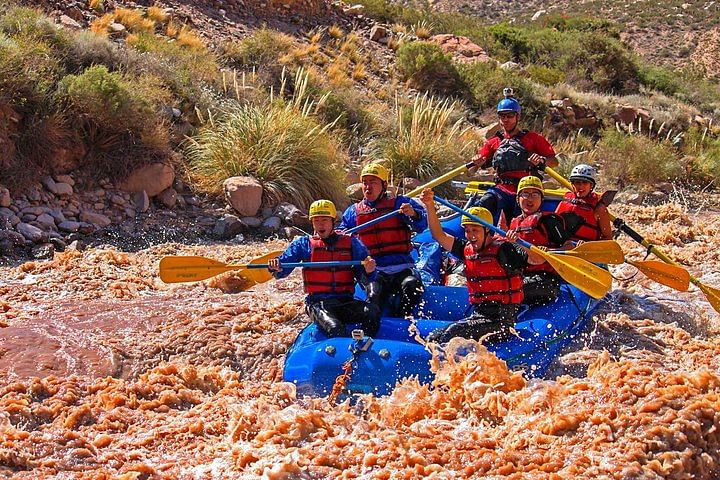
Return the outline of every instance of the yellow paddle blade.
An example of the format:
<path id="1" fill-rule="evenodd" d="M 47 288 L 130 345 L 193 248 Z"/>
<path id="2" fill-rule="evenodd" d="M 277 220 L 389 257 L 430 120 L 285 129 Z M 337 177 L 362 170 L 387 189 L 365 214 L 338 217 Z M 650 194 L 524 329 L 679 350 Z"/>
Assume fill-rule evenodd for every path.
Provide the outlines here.
<path id="1" fill-rule="evenodd" d="M 231 269 L 224 263 L 203 257 L 197 256 L 166 256 L 161 259 L 159 267 L 159 275 L 162 281 L 166 283 L 192 282 L 207 279 L 227 271 Z"/>
<path id="2" fill-rule="evenodd" d="M 708 301 L 714 309 L 718 312 L 720 312 L 720 289 L 715 288 L 704 284 L 695 278 L 696 281 L 692 282 L 698 286 L 705 295 Z"/>
<path id="3" fill-rule="evenodd" d="M 559 252 L 553 252 L 580 258 L 592 263 L 615 264 L 622 264 L 624 261 L 624 254 L 619 244 L 613 240 L 600 240 L 596 241 L 586 242 L 570 250 Z"/>
<path id="4" fill-rule="evenodd" d="M 598 258 L 603 258 L 603 260 L 597 260 L 597 263 L 616 264 L 622 264 L 624 261 L 624 252 L 616 240 L 599 240 L 597 241 L 585 242 L 572 250 L 588 255 L 591 252 L 597 255 Z M 594 263 L 596 260 L 585 259 Z"/>
<path id="5" fill-rule="evenodd" d="M 235 270 L 246 269 L 248 264 L 230 265 L 211 259 L 199 256 L 166 256 L 161 259 L 159 269 L 159 277 L 166 283 L 193 282 L 207 279 L 228 271 Z M 262 283 L 267 281 L 273 277 L 266 269 L 251 269 L 247 275 L 243 275 L 255 283 Z M 274 251 L 253 260 L 249 264 L 259 264 L 266 263 L 269 259 L 274 258 L 282 254 L 282 251 Z"/>
<path id="6" fill-rule="evenodd" d="M 555 255 L 544 251 L 532 245 L 530 250 L 544 258 L 556 271 L 565 281 L 572 284 L 592 297 L 598 299 L 604 297 L 610 289 L 612 285 L 612 276 L 608 271 L 584 260 L 576 257 Z"/>
<path id="7" fill-rule="evenodd" d="M 248 268 L 239 272 L 245 277 L 253 280 L 256 284 L 260 283 L 264 283 L 274 278 L 267 268 Z M 259 264 L 266 264 L 268 261 L 281 255 L 284 251 L 274 251 L 252 260 L 248 265 Z"/>
<path id="8" fill-rule="evenodd" d="M 656 282 L 662 284 L 679 291 L 686 291 L 689 289 L 690 275 L 686 269 L 678 266 L 654 260 L 642 261 L 635 261 L 627 259 L 627 263 L 639 269 L 646 276 Z"/>

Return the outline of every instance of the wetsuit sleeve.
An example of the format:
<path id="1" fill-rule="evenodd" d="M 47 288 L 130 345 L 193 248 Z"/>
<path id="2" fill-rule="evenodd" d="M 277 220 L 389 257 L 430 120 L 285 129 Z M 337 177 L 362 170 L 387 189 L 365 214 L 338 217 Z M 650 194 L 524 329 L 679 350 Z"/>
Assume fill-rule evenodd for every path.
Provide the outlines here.
<path id="1" fill-rule="evenodd" d="M 281 264 L 286 263 L 292 263 L 306 261 L 310 261 L 310 245 L 308 236 L 304 236 L 294 239 L 285 251 L 278 258 Z M 278 272 L 273 272 L 273 276 L 276 278 L 286 278 L 295 268 L 284 268 Z"/>
<path id="2" fill-rule="evenodd" d="M 569 235 L 565 228 L 565 223 L 560 215 L 552 213 L 544 215 L 540 218 L 540 221 L 547 233 L 550 246 L 556 248 L 561 246 L 568 240 Z"/>
<path id="3" fill-rule="evenodd" d="M 347 207 L 342 216 L 339 224 L 336 230 L 344 231 L 357 226 L 357 218 L 354 204 Z"/>
<path id="4" fill-rule="evenodd" d="M 428 227 L 427 213 L 425 207 L 415 200 L 404 196 L 397 196 L 395 208 L 399 208 L 402 203 L 409 203 L 413 209 L 417 212 L 418 216 L 417 218 L 410 218 L 404 215 L 400 215 L 411 228 L 414 232 L 421 232 L 427 229 Z"/>
<path id="5" fill-rule="evenodd" d="M 478 153 L 484 160 L 484 161 L 480 168 L 487 168 L 491 166 L 494 153 L 497 149 L 497 143 L 499 142 L 494 141 L 495 136 L 485 142 L 479 149 Z"/>
<path id="6" fill-rule="evenodd" d="M 351 242 L 352 256 L 352 260 L 357 261 L 361 261 L 366 259 L 370 255 L 369 252 L 363 243 L 355 236 L 353 236 Z M 373 281 L 377 275 L 377 270 L 376 270 L 370 274 L 367 274 L 363 265 L 353 267 L 356 280 L 360 282 L 364 282 L 364 280 Z"/>
<path id="7" fill-rule="evenodd" d="M 509 270 L 520 270 L 524 268 L 528 265 L 528 256 L 527 252 L 517 245 L 509 242 L 504 242 L 500 247 L 498 253 L 498 261 L 503 267 Z"/>
<path id="8" fill-rule="evenodd" d="M 532 153 L 536 153 L 544 157 L 553 157 L 557 155 L 553 147 L 545 137 L 535 132 L 529 132 L 521 138 L 521 143 Z"/>
<path id="9" fill-rule="evenodd" d="M 461 238 L 455 237 L 450 253 L 454 256 L 460 260 L 464 260 L 465 258 L 464 250 L 467 244 L 467 240 Z"/>

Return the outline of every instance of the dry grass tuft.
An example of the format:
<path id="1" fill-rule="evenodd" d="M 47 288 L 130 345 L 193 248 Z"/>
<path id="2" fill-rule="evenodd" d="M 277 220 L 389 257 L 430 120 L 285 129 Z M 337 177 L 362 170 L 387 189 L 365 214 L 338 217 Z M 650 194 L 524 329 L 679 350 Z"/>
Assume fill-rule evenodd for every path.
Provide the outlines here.
<path id="1" fill-rule="evenodd" d="M 434 26 L 429 21 L 423 20 L 412 26 L 412 32 L 417 38 L 421 40 L 425 40 L 431 37 L 433 32 Z"/>
<path id="2" fill-rule="evenodd" d="M 90 24 L 90 30 L 95 33 L 102 36 L 107 36 L 109 26 L 114 20 L 113 14 L 106 14 L 94 20 Z"/>
<path id="3" fill-rule="evenodd" d="M 190 49 L 199 50 L 205 49 L 206 46 L 204 41 L 191 29 L 189 27 L 183 26 L 177 36 L 177 43 L 182 46 L 190 48 Z"/>
<path id="4" fill-rule="evenodd" d="M 157 23 L 163 24 L 167 21 L 168 17 L 167 12 L 163 9 L 159 7 L 155 6 L 150 6 L 147 10 L 147 17 Z"/>
<path id="5" fill-rule="evenodd" d="M 95 11 L 98 12 L 104 11 L 104 0 L 89 0 L 88 3 L 89 8 L 90 8 Z"/>
<path id="6" fill-rule="evenodd" d="M 339 39 L 343 37 L 345 34 L 344 30 L 341 27 L 337 25 L 333 25 L 328 28 L 328 33 L 331 37 L 335 39 Z"/>
<path id="7" fill-rule="evenodd" d="M 119 8 L 114 11 L 113 15 L 115 21 L 122 24 L 130 31 L 134 33 L 154 33 L 156 24 L 152 19 L 145 18 L 140 11 L 126 8 Z"/>

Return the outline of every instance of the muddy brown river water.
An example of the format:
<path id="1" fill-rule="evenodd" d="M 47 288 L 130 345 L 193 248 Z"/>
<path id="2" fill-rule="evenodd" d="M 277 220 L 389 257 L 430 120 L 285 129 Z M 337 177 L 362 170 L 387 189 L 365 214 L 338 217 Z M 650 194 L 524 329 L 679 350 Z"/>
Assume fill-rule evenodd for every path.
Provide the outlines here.
<path id="1" fill-rule="evenodd" d="M 298 398 L 292 385 L 281 382 L 284 354 L 307 321 L 303 308 L 299 274 L 237 293 L 237 283 L 226 277 L 193 284 L 166 285 L 157 278 L 158 261 L 166 254 L 197 254 L 227 262 L 242 262 L 287 245 L 273 240 L 263 244 L 186 246 L 166 243 L 134 254 L 108 248 L 64 252 L 51 261 L 31 262 L 15 268 L 0 268 L 0 478 L 33 479 L 302 479 L 507 478 L 720 479 L 720 318 L 696 288 L 680 293 L 652 282 L 627 265 L 612 268 L 616 287 L 581 337 L 555 362 L 545 379 L 527 380 L 482 349 L 460 361 L 437 362 L 437 378 L 431 387 L 407 379 L 387 398 L 368 397 L 355 404 L 330 405 L 327 399 Z M 687 215 L 676 204 L 659 207 L 624 207 L 614 210 L 708 284 L 720 288 L 720 216 L 716 214 Z M 627 255 L 641 260 L 643 250 L 627 239 L 620 239 Z"/>

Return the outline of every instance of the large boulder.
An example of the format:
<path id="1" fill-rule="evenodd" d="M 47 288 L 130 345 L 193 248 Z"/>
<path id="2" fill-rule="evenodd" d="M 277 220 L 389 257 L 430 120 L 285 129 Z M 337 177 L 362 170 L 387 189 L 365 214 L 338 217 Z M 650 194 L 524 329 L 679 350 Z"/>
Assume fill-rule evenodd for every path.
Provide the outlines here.
<path id="1" fill-rule="evenodd" d="M 307 215 L 302 212 L 299 208 L 294 205 L 287 202 L 282 202 L 276 207 L 274 214 L 282 219 L 287 225 L 296 226 L 309 225 L 310 223 Z"/>
<path id="2" fill-rule="evenodd" d="M 153 163 L 137 169 L 119 185 L 120 189 L 130 192 L 140 192 L 145 191 L 149 197 L 154 197 L 164 190 L 171 187 L 175 178 L 175 174 L 173 168 L 169 165 L 162 163 Z"/>
<path id="3" fill-rule="evenodd" d="M 47 233 L 43 232 L 40 228 L 34 226 L 26 223 L 19 223 L 16 228 L 17 232 L 21 234 L 24 238 L 31 242 L 36 243 L 47 240 L 48 238 Z"/>
<path id="4" fill-rule="evenodd" d="M 451 55 L 457 62 L 464 63 L 489 62 L 493 61 L 481 47 L 473 42 L 467 37 L 450 34 L 440 34 L 431 37 L 430 41 L 435 43 L 446 53 Z"/>
<path id="5" fill-rule="evenodd" d="M 233 209 L 243 216 L 255 216 L 260 208 L 262 201 L 263 188 L 260 182 L 253 177 L 243 176 L 227 178 L 223 183 L 223 187 L 226 199 Z"/>

